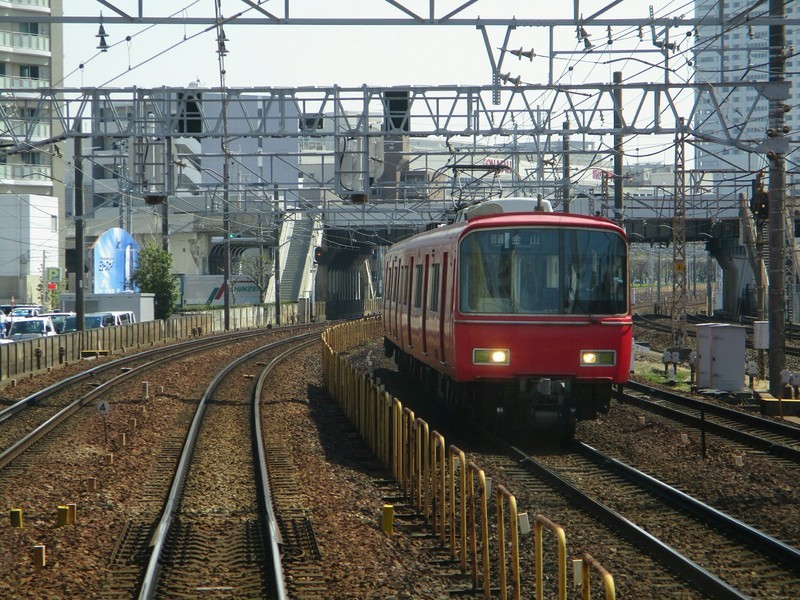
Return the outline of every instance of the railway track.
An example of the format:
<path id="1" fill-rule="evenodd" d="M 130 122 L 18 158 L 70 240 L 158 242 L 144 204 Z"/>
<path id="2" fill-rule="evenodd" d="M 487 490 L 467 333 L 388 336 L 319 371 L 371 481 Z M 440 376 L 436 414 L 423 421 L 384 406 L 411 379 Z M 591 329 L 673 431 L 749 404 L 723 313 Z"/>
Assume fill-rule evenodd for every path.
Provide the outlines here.
<path id="1" fill-rule="evenodd" d="M 638 328 L 642 328 L 662 333 L 672 333 L 672 329 L 670 325 L 665 324 L 648 316 L 644 316 L 640 314 L 634 314 L 634 325 Z M 691 338 L 696 337 L 696 332 L 694 327 L 699 324 L 705 324 L 719 322 L 697 317 L 690 320 L 690 326 L 687 330 L 687 335 Z M 788 343 L 785 346 L 785 354 L 790 357 L 796 358 L 800 358 L 800 346 Z M 747 349 L 752 350 L 753 346 L 752 338 L 753 336 L 753 330 L 752 326 L 743 325 L 747 329 L 745 345 Z M 794 327 L 787 331 L 787 339 L 798 339 L 799 335 Z"/>
<path id="2" fill-rule="evenodd" d="M 222 334 L 154 348 L 100 364 L 65 378 L 0 410 L 0 469 L 80 408 L 100 398 L 110 390 L 128 381 L 139 378 L 149 371 L 156 369 L 167 361 L 175 361 L 234 343 L 246 343 L 250 341 L 263 339 L 265 332 L 261 330 Z"/>
<path id="3" fill-rule="evenodd" d="M 638 548 L 671 570 L 679 579 L 691 582 L 696 589 L 714 598 L 789 598 L 796 594 L 800 567 L 800 551 L 718 511 L 663 483 L 585 445 L 577 444 L 575 451 L 564 455 L 534 456 L 515 449 L 515 455 L 531 474 L 548 482 L 597 519 L 610 526 Z"/>
<path id="4" fill-rule="evenodd" d="M 319 340 L 317 332 L 274 343 L 253 351 L 231 362 L 209 384 L 199 403 L 180 456 L 168 497 L 154 535 L 139 598 L 190 596 L 194 593 L 218 592 L 235 597 L 270 598 L 286 598 L 286 592 L 281 567 L 277 523 L 272 511 L 272 502 L 260 424 L 259 397 L 265 380 L 274 364 L 302 348 Z M 251 373 L 256 367 L 255 362 L 270 360 L 253 386 Z"/>
<path id="5" fill-rule="evenodd" d="M 668 485 L 648 467 L 655 466 L 657 457 L 670 455 L 670 448 L 658 448 L 664 440 L 647 437 L 651 418 L 641 428 L 641 436 L 619 436 L 621 443 L 652 444 L 652 463 L 644 466 L 650 476 L 623 469 L 620 461 L 585 450 L 562 457 L 552 449 L 524 455 L 509 449 L 508 454 L 494 453 L 477 444 L 474 432 L 468 433 L 428 406 L 426 395 L 400 377 L 390 373 L 388 367 L 380 370 L 381 382 L 409 408 L 467 454 L 470 461 L 485 468 L 494 485 L 501 484 L 515 495 L 518 511 L 542 513 L 564 527 L 570 544 L 592 553 L 614 577 L 618 597 L 660 598 L 665 597 L 697 598 L 794 597 L 799 588 L 798 542 L 780 539 L 787 529 L 778 527 L 770 536 L 771 524 L 760 518 L 770 512 L 786 515 L 792 514 L 791 494 L 777 489 L 774 498 L 749 492 L 745 478 L 735 488 L 741 489 L 745 499 L 736 507 L 715 508 L 704 498 L 692 500 L 689 493 L 667 493 Z M 521 542 L 521 567 L 523 596 L 534 588 L 530 577 L 534 562 L 529 542 Z M 602 419 L 597 423 L 587 423 L 586 428 L 594 427 L 598 436 L 619 421 Z M 721 489 L 710 484 L 708 492 L 727 496 L 724 480 L 732 473 L 722 470 L 719 475 Z M 556 568 L 554 557 L 545 557 L 545 570 L 554 573 Z M 496 507 L 493 494 L 489 497 L 490 524 Z M 731 468 L 733 477 L 746 477 L 752 470 L 737 471 Z M 793 464 L 785 463 L 783 469 L 796 469 Z M 698 455 L 694 460 L 702 466 L 704 460 Z M 778 513 L 774 502 L 783 503 Z M 767 444 L 774 450 L 774 437 Z M 753 451 L 760 456 L 768 451 Z M 687 480 L 681 488 L 690 487 Z M 649 582 L 642 588 L 638 582 Z"/>
<path id="6" fill-rule="evenodd" d="M 41 507 L 51 501 L 53 509 L 63 496 L 78 498 L 84 524 L 99 538 L 86 562 L 95 564 L 103 583 L 94 591 L 106 598 L 127 598 L 143 581 L 148 550 L 163 508 L 192 420 L 200 389 L 224 363 L 248 349 L 262 349 L 267 341 L 302 334 L 318 341 L 322 326 L 314 325 L 281 330 L 249 332 L 198 340 L 102 364 L 11 405 L 0 413 L 0 430 L 4 444 L 0 459 L 0 498 L 6 506 L 26 505 L 26 521 L 39 530 L 43 519 L 48 520 Z M 243 514 L 232 519 L 243 524 L 234 535 L 193 534 L 197 527 L 178 528 L 174 538 L 197 554 L 199 548 L 214 549 L 213 554 L 238 573 L 267 573 L 267 568 L 242 568 L 242 560 L 250 561 L 254 546 L 275 544 L 263 523 L 247 522 Z M 181 390 L 189 368 L 185 360 L 206 357 L 208 368 L 197 372 Z M 277 584 L 262 584 L 258 592 L 243 592 L 245 597 L 281 597 Z M 71 458 L 68 464 L 59 459 L 59 449 L 83 446 L 86 460 Z M 242 411 L 242 404 L 213 398 L 210 403 L 213 413 L 227 408 Z M 143 399 L 141 380 L 146 375 L 153 383 L 153 395 Z M 85 595 L 91 591 L 90 584 L 75 579 L 76 594 Z M 94 405 L 105 401 L 112 412 L 100 419 Z M 42 476 L 56 468 L 60 474 L 52 479 L 55 486 L 44 484 Z M 267 507 L 260 501 L 259 518 L 269 520 Z M 109 548 L 98 540 L 116 540 Z M 147 446 L 136 449 L 136 441 L 147 441 Z M 36 494 L 26 492 L 29 479 Z M 253 587 L 243 583 L 236 589 L 247 590 Z M 167 389 L 156 394 L 156 383 Z M 200 584 L 191 594 L 202 592 Z M 69 581 L 61 587 L 69 590 Z"/>
<path id="7" fill-rule="evenodd" d="M 748 450 L 767 453 L 779 458 L 795 466 L 800 468 L 800 427 L 780 421 L 764 418 L 738 408 L 734 408 L 696 398 L 683 395 L 635 381 L 629 381 L 624 388 L 624 402 L 671 419 L 696 431 L 701 431 L 716 435 L 741 445 Z"/>

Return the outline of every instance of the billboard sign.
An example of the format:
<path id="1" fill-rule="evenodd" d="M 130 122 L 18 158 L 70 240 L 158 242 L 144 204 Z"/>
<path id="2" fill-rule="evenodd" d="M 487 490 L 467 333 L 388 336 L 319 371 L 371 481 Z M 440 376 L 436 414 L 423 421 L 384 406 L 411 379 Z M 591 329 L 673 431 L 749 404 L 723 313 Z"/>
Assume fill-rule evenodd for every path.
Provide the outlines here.
<path id="1" fill-rule="evenodd" d="M 130 281 L 137 264 L 139 245 L 128 232 L 120 228 L 111 228 L 103 233 L 91 247 L 93 264 L 93 294 L 111 294 L 140 291 Z"/>
<path id="2" fill-rule="evenodd" d="M 192 305 L 223 305 L 225 288 L 224 277 L 220 275 L 211 275 L 191 276 L 187 275 L 182 277 L 182 302 L 183 306 Z M 231 279 L 231 304 L 259 305 L 260 301 L 260 292 L 258 286 L 247 277 L 234 275 Z"/>

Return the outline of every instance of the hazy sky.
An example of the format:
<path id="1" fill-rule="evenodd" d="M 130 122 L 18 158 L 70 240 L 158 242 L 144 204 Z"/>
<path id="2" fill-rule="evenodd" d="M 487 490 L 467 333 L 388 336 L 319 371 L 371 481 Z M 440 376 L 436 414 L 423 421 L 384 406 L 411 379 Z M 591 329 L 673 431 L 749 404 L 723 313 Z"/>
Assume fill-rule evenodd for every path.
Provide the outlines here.
<path id="1" fill-rule="evenodd" d="M 316 86 L 491 84 L 491 66 L 483 38 L 477 29 L 465 26 L 343 27 L 256 26 L 231 24 L 224 28 L 227 36 L 226 83 L 230 87 L 269 86 L 277 87 Z M 64 0 L 66 15 L 98 14 L 98 24 L 65 26 L 65 87 L 183 86 L 199 80 L 201 87 L 217 87 L 220 82 L 215 30 L 202 33 L 203 26 L 137 26 L 105 23 L 109 52 L 99 53 L 96 47 L 100 11 L 106 16 L 114 14 L 95 0 Z M 586 55 L 572 28 L 559 29 L 558 48 L 579 53 L 560 57 L 555 64 L 561 83 L 611 82 L 611 71 L 621 68 L 602 48 L 606 48 L 607 33 L 599 28 L 589 29 L 598 50 Z M 463 18 L 514 16 L 537 19 L 571 18 L 574 2 L 529 0 L 482 0 L 458 15 Z M 346 17 L 401 18 L 405 16 L 383 0 L 291 0 L 292 17 Z M 527 83 L 546 83 L 547 68 L 548 30 L 544 28 L 518 28 L 512 32 L 508 48 L 536 49 L 538 56 L 531 61 L 507 57 L 501 70 Z M 692 15 L 692 1 L 626 0 L 602 16 L 647 19 L 651 3 L 657 15 Z M 214 0 L 174 0 L 163 4 L 176 14 L 213 16 Z M 634 31 L 620 29 L 615 35 L 615 50 L 625 46 L 650 48 L 648 29 L 642 42 Z M 239 0 L 222 0 L 223 17 L 249 8 Z M 589 15 L 609 4 L 609 0 L 582 0 L 580 9 Z M 490 28 L 491 44 L 497 56 L 505 34 L 505 27 Z M 437 0 L 437 16 L 464 4 L 464 0 Z M 402 4 L 424 15 L 428 12 L 429 0 L 404 0 Z M 116 6 L 135 14 L 137 2 L 131 0 L 112 0 Z M 279 14 L 283 3 L 270 1 L 264 6 Z M 159 14 L 149 7 L 159 3 L 145 0 L 147 15 Z M 630 70 L 639 72 L 641 66 L 632 65 Z"/>

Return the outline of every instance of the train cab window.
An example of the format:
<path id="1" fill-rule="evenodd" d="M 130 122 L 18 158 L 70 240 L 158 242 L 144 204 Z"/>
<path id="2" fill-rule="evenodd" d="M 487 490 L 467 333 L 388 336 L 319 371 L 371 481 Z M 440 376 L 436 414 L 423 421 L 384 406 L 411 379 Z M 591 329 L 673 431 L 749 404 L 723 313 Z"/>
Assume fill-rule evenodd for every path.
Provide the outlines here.
<path id="1" fill-rule="evenodd" d="M 591 229 L 536 228 L 532 227 L 509 230 L 488 230 L 472 232 L 461 241 L 459 301 L 460 310 L 467 313 L 556 314 L 620 314 L 627 311 L 627 245 L 621 236 L 610 231 Z"/>
<path id="2" fill-rule="evenodd" d="M 421 308 L 422 304 L 423 286 L 423 269 L 422 265 L 416 265 L 415 269 L 414 284 L 414 308 Z"/>
<path id="3" fill-rule="evenodd" d="M 437 262 L 431 265 L 430 276 L 430 295 L 429 310 L 432 312 L 438 312 L 439 308 L 439 282 L 440 266 Z"/>

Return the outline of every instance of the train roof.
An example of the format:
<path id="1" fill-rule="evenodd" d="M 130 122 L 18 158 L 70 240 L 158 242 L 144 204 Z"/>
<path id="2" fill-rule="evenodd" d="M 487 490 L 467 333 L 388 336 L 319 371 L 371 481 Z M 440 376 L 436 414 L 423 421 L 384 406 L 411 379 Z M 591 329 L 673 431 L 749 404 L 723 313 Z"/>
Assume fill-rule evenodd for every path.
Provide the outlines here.
<path id="1" fill-rule="evenodd" d="M 517 213 L 491 214 L 470 219 L 466 224 L 466 229 L 489 226 L 509 226 L 513 227 L 536 226 L 584 227 L 589 226 L 620 231 L 625 234 L 624 230 L 615 222 L 605 217 L 591 216 L 574 213 L 552 212 L 539 212 L 535 213 L 525 212 Z"/>
<path id="2" fill-rule="evenodd" d="M 543 212 L 553 212 L 552 204 L 548 201 L 540 198 L 536 199 L 527 197 L 508 197 L 488 200 L 462 209 L 457 215 L 456 222 L 463 222 L 478 217 L 493 214 L 497 214 Z"/>
<path id="3" fill-rule="evenodd" d="M 591 216 L 574 213 L 550 212 L 512 212 L 510 213 L 494 213 L 471 217 L 469 220 L 454 223 L 417 234 L 398 242 L 392 246 L 393 250 L 435 246 L 454 242 L 469 232 L 480 229 L 498 227 L 587 227 L 617 232 L 627 239 L 625 231 L 616 223 L 604 217 Z"/>

